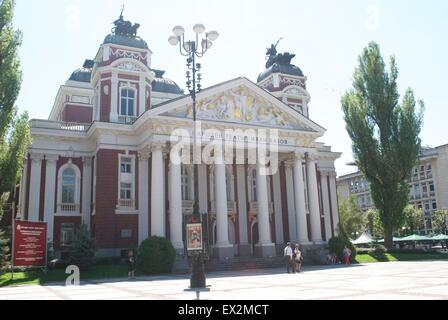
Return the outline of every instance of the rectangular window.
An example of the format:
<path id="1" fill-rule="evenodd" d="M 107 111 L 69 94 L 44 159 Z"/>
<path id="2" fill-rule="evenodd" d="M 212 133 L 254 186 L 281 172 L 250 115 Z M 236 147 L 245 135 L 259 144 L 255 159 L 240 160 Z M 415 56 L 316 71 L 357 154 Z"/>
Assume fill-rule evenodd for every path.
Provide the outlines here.
<path id="1" fill-rule="evenodd" d="M 132 184 L 128 183 L 121 183 L 120 186 L 120 194 L 121 200 L 131 200 L 132 198 Z"/>
<path id="2" fill-rule="evenodd" d="M 132 173 L 132 158 L 127 158 L 123 157 L 122 159 L 121 157 L 121 173 Z"/>
<path id="3" fill-rule="evenodd" d="M 72 223 L 63 223 L 62 225 L 61 223 L 60 240 L 60 245 L 64 247 L 68 247 L 73 245 L 74 233 L 74 224 Z"/>
<path id="4" fill-rule="evenodd" d="M 121 232 L 121 238 L 132 238 L 132 230 L 130 229 L 122 229 Z"/>
<path id="5" fill-rule="evenodd" d="M 436 202 L 432 202 L 432 208 L 433 210 L 437 210 L 437 206 Z"/>

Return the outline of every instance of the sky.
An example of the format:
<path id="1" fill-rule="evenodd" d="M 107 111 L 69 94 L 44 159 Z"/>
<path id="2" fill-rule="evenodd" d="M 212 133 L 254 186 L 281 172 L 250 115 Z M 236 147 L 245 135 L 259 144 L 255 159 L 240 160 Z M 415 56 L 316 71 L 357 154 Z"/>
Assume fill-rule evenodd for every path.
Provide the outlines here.
<path id="1" fill-rule="evenodd" d="M 311 95 L 310 118 L 328 130 L 320 141 L 331 146 L 333 151 L 342 152 L 341 158 L 336 161 L 337 174 L 342 175 L 356 170 L 346 164 L 353 161 L 350 139 L 346 132 L 340 100 L 344 92 L 351 88 L 353 72 L 359 55 L 371 40 L 379 43 L 384 58 L 388 62 L 391 55 L 395 55 L 400 72 L 398 82 L 401 95 L 409 87 L 413 88 L 417 98 L 425 100 L 424 126 L 421 135 L 423 145 L 436 146 L 448 143 L 446 124 L 448 94 L 446 76 L 448 72 L 448 43 L 446 33 L 448 29 L 448 0 L 396 0 L 392 1 L 326 0 L 225 0 L 156 1 L 150 0 L 16 0 L 14 27 L 23 31 L 23 43 L 19 51 L 23 73 L 23 85 L 17 104 L 21 111 L 28 110 L 31 119 L 47 119 L 59 88 L 77 68 L 81 67 L 85 59 L 93 59 L 106 35 L 110 33 L 112 22 L 118 18 L 123 3 L 125 19 L 140 23 L 139 35 L 146 40 L 152 53 L 152 68 L 166 70 L 165 76 L 172 79 L 185 89 L 185 62 L 176 49 L 170 46 L 167 40 L 177 24 L 185 27 L 188 36 L 193 37 L 192 26 L 197 23 L 203 23 L 208 31 L 217 30 L 221 36 L 202 60 L 203 70 L 203 88 L 244 75 L 255 83 L 258 76 L 264 69 L 266 48 L 283 38 L 277 48 L 279 52 L 290 52 L 297 55 L 292 62 L 302 69 L 308 80 L 308 90 Z"/>

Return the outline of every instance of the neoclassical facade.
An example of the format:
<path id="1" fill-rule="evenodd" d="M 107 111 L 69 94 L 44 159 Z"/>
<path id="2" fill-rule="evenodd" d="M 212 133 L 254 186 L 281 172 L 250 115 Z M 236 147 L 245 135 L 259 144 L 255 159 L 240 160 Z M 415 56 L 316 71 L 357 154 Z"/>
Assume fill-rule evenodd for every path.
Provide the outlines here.
<path id="1" fill-rule="evenodd" d="M 134 34 L 123 34 L 116 28 L 102 43 L 95 58 L 84 63 L 59 90 L 48 120 L 30 120 L 33 142 L 30 146 L 21 183 L 18 214 L 21 219 L 48 222 L 48 237 L 56 250 L 62 251 L 70 245 L 77 228 L 83 223 L 87 225 L 95 240 L 99 256 L 116 256 L 152 235 L 168 238 L 181 255 L 185 250 L 184 227 L 187 216 L 192 213 L 195 196 L 192 164 L 172 162 L 173 132 L 180 129 L 192 132 L 192 101 L 173 81 L 163 77 L 165 72 L 151 68 L 151 53 L 146 42 Z M 255 83 L 243 77 L 221 83 L 200 92 L 197 97 L 197 112 L 201 125 L 202 152 L 207 149 L 207 143 L 241 140 L 230 160 L 219 152 L 212 152 L 211 162 L 199 164 L 199 206 L 204 218 L 205 239 L 214 258 L 224 259 L 242 255 L 274 256 L 286 241 L 300 242 L 304 245 L 319 246 L 335 235 L 338 220 L 335 161 L 340 155 L 316 140 L 324 136 L 326 130 L 309 119 L 310 96 L 306 89 L 306 78 L 298 67 L 291 64 L 291 59 L 281 60 L 271 56 L 266 68 Z M 260 161 L 249 156 L 247 132 L 275 131 L 275 139 L 264 140 L 275 146 L 278 168 L 272 175 L 265 175 Z M 230 138 L 224 132 L 234 132 Z M 215 132 L 212 137 L 206 132 Z"/>

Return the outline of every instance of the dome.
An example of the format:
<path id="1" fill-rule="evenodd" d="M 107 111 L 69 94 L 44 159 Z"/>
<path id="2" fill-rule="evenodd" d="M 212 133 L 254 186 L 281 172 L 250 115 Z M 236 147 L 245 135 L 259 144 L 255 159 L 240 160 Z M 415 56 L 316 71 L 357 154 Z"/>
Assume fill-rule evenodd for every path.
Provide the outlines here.
<path id="1" fill-rule="evenodd" d="M 261 73 L 258 78 L 258 82 L 260 82 L 268 77 L 272 74 L 279 73 L 291 75 L 296 76 L 303 77 L 304 75 L 301 69 L 298 67 L 294 65 L 290 64 L 285 65 L 285 64 L 274 63 L 274 64 Z"/>
<path id="2" fill-rule="evenodd" d="M 165 71 L 157 70 L 151 70 L 155 72 L 156 76 L 153 81 L 152 84 L 152 92 L 167 93 L 174 94 L 183 95 L 183 90 L 172 80 L 167 78 L 163 78 Z"/>
<path id="3" fill-rule="evenodd" d="M 140 38 L 134 38 L 122 35 L 116 34 L 109 34 L 104 40 L 103 44 L 114 44 L 131 47 L 139 48 L 144 49 L 148 49 L 148 47 L 147 42 Z"/>
<path id="4" fill-rule="evenodd" d="M 69 80 L 73 81 L 90 83 L 91 79 L 91 69 L 88 69 L 82 68 L 74 71 L 70 77 Z"/>

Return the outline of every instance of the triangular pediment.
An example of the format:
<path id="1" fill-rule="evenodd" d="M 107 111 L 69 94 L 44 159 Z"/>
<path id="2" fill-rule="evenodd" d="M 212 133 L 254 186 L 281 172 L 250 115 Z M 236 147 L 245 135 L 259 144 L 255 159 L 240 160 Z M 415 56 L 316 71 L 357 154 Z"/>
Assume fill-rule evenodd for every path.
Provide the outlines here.
<path id="1" fill-rule="evenodd" d="M 202 91 L 197 97 L 197 119 L 203 121 L 209 121 L 266 127 L 282 129 L 296 130 L 323 133 L 325 130 L 263 89 L 245 78 L 240 78 L 227 82 Z M 159 106 L 152 110 L 155 116 L 192 119 L 193 117 L 193 110 L 191 98 L 187 96 Z"/>

